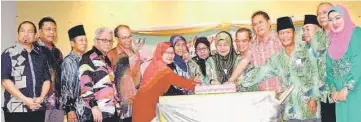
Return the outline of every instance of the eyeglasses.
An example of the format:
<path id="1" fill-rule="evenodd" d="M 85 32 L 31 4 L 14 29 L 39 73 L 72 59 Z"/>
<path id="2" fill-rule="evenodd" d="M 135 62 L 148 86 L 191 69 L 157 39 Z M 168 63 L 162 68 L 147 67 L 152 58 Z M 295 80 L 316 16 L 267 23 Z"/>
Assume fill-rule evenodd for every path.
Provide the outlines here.
<path id="1" fill-rule="evenodd" d="M 164 52 L 164 55 L 174 55 L 174 52 Z"/>
<path id="2" fill-rule="evenodd" d="M 129 36 L 118 37 L 123 40 L 128 39 L 132 39 L 133 37 L 133 35 L 129 35 Z"/>
<path id="3" fill-rule="evenodd" d="M 235 40 L 235 43 L 246 42 L 250 41 L 248 39 L 238 40 L 239 39 Z"/>
<path id="4" fill-rule="evenodd" d="M 102 42 L 103 43 L 109 43 L 107 42 L 112 43 L 115 42 L 113 40 L 101 39 L 97 38 L 96 40 L 98 40 Z"/>
<path id="5" fill-rule="evenodd" d="M 232 45 L 226 44 L 217 44 L 216 47 L 230 47 Z"/>
<path id="6" fill-rule="evenodd" d="M 196 51 L 198 52 L 205 51 L 209 49 L 208 47 L 203 47 L 205 48 L 197 48 Z"/>

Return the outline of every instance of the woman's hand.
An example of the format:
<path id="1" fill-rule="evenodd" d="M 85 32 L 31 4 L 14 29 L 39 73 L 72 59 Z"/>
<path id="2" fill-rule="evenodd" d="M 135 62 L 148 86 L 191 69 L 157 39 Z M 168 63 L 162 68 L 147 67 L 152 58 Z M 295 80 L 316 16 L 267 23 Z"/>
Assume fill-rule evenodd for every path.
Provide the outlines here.
<path id="1" fill-rule="evenodd" d="M 348 90 L 347 87 L 344 87 L 339 93 L 339 100 L 342 101 L 346 101 L 347 99 L 348 94 Z"/>

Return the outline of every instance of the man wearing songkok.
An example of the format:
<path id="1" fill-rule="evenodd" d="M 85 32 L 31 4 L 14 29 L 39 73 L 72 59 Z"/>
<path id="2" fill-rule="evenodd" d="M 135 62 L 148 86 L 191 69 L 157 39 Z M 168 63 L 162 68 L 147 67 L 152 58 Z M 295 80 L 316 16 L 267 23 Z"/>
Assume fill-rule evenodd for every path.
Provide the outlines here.
<path id="1" fill-rule="evenodd" d="M 80 103 L 80 92 L 79 71 L 79 63 L 81 59 L 81 56 L 85 53 L 87 46 L 87 38 L 84 29 L 83 25 L 77 25 L 68 30 L 68 34 L 71 46 L 71 50 L 70 54 L 65 57 L 62 64 L 61 65 L 62 73 L 61 71 L 62 93 L 62 98 L 63 108 L 67 117 L 68 122 L 76 122 L 77 120 L 81 120 L 80 117 L 81 116 L 83 111 L 83 107 Z"/>

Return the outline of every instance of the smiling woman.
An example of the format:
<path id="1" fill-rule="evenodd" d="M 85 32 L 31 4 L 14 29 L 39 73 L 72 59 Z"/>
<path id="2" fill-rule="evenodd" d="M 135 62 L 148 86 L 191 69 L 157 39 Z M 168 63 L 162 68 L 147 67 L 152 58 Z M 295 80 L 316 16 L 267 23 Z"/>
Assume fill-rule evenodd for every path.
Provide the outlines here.
<path id="1" fill-rule="evenodd" d="M 239 60 L 234 48 L 233 47 L 233 41 L 231 36 L 228 32 L 224 31 L 220 31 L 216 36 L 215 43 L 216 45 L 216 49 L 217 53 L 211 57 L 207 59 L 206 64 L 206 73 L 208 78 L 211 79 L 210 83 L 213 84 L 222 84 L 228 81 L 228 80 L 232 74 L 234 65 Z"/>
<path id="2" fill-rule="evenodd" d="M 153 59 L 149 66 L 146 70 L 143 77 L 140 88 L 137 95 L 136 94 L 135 100 L 133 106 L 133 122 L 150 122 L 155 116 L 156 109 L 156 105 L 158 101 L 159 96 L 166 94 L 171 94 L 173 95 L 177 93 L 168 93 L 170 88 L 174 88 L 174 86 L 185 88 L 189 90 L 193 90 L 195 86 L 195 83 L 182 77 L 177 75 L 168 65 L 173 63 L 174 52 L 169 42 L 161 42 L 157 44 L 156 50 L 154 53 Z"/>
<path id="3" fill-rule="evenodd" d="M 327 62 L 327 79 L 327 83 L 335 87 L 336 90 L 332 92 L 332 99 L 336 101 L 336 118 L 337 122 L 359 122 L 361 119 L 361 84 L 360 86 L 361 78 L 361 49 L 360 51 L 361 43 L 361 28 L 356 26 L 350 18 L 348 11 L 344 6 L 337 5 L 330 9 L 328 13 L 329 21 L 329 26 L 331 27 L 330 38 L 330 43 L 328 51 Z"/>

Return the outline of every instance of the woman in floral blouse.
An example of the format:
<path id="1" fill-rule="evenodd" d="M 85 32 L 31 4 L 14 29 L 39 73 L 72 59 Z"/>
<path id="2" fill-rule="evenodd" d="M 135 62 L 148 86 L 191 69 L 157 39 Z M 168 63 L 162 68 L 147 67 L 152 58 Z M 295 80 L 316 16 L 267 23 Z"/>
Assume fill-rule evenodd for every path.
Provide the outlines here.
<path id="1" fill-rule="evenodd" d="M 337 5 L 328 11 L 329 25 L 331 29 L 329 41 L 330 42 L 328 52 L 327 58 L 326 69 L 327 75 L 326 82 L 335 86 L 337 90 L 332 93 L 332 97 L 336 103 L 336 118 L 337 122 L 361 122 L 361 86 L 359 82 L 361 81 L 361 28 L 356 26 L 352 21 L 350 17 L 346 8 L 342 6 Z"/>
<path id="2" fill-rule="evenodd" d="M 210 43 L 207 38 L 208 37 L 198 37 L 195 42 L 194 47 L 196 55 L 196 56 L 192 58 L 187 62 L 189 71 L 189 74 L 192 79 L 198 77 L 199 77 L 202 83 L 205 84 L 209 84 L 209 80 L 206 76 L 206 61 L 210 55 Z"/>
<path id="3" fill-rule="evenodd" d="M 236 65 L 236 62 L 238 62 L 239 58 L 237 55 L 233 46 L 233 41 L 230 33 L 229 33 L 225 31 L 220 31 L 216 36 L 215 42 L 216 48 L 217 53 L 206 60 L 206 74 L 209 79 L 211 84 L 222 84 L 228 81 L 228 80 L 231 76 L 233 71 L 233 67 L 237 66 Z"/>

